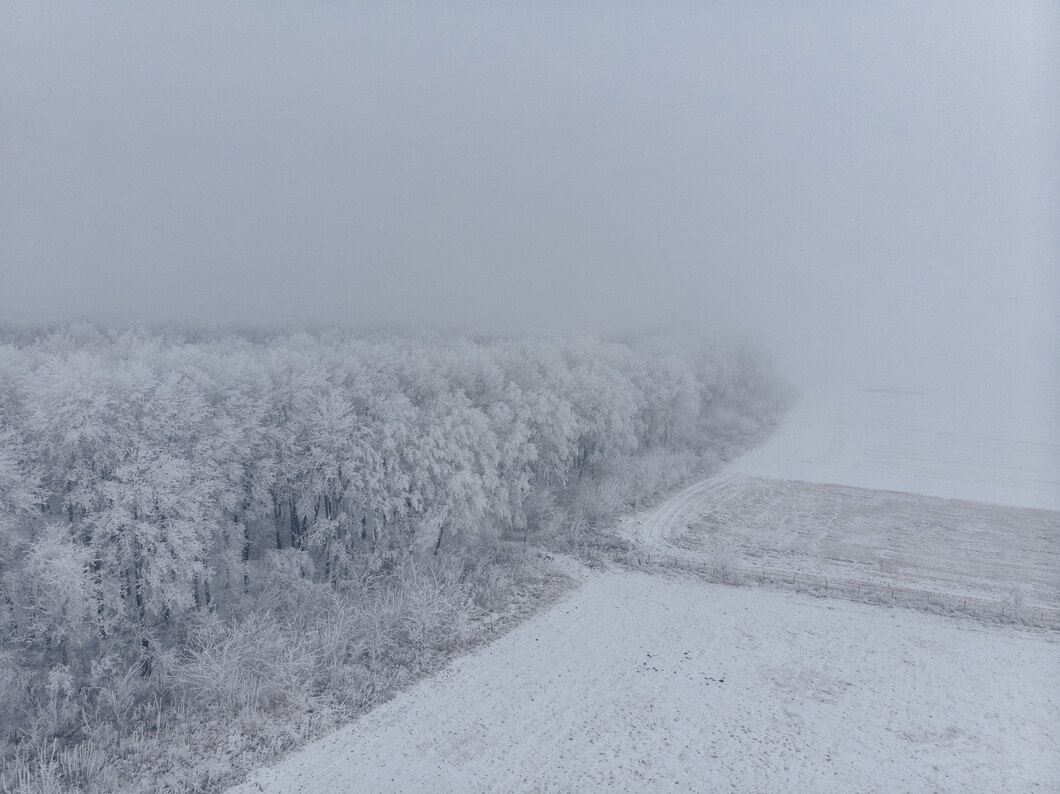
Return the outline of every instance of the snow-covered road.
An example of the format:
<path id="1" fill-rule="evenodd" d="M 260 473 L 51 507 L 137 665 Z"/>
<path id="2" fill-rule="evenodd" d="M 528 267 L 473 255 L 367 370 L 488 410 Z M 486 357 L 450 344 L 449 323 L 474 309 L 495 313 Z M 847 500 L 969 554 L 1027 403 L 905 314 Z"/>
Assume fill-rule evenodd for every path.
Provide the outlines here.
<path id="1" fill-rule="evenodd" d="M 707 565 L 723 556 L 736 568 L 828 577 L 842 599 L 766 587 L 732 587 L 666 575 L 635 573 L 586 574 L 582 586 L 555 607 L 337 732 L 255 775 L 235 792 L 434 791 L 1058 791 L 1060 783 L 1060 634 L 850 600 L 838 583 L 897 588 L 921 596 L 1003 599 L 1011 577 L 1019 578 L 1021 608 L 1051 609 L 1060 595 L 1056 563 L 1059 514 L 1040 509 L 1054 507 L 1047 485 L 1056 474 L 1050 438 L 1026 439 L 933 409 L 922 395 L 866 391 L 802 403 L 771 442 L 737 462 L 719 477 L 693 486 L 625 525 L 646 547 Z M 1010 508 L 949 500 L 974 494 Z"/>

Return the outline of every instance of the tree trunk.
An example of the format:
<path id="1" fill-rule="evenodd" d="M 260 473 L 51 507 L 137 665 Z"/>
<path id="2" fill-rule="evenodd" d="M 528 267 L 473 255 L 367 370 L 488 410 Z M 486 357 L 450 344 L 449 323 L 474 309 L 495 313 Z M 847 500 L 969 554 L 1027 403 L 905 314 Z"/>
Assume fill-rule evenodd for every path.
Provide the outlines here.
<path id="1" fill-rule="evenodd" d="M 300 532 L 299 529 L 299 522 L 297 512 L 297 507 L 294 498 L 289 498 L 289 521 L 291 544 L 294 547 L 299 547 Z"/>
<path id="2" fill-rule="evenodd" d="M 274 507 L 274 519 L 276 542 L 276 550 L 282 550 L 282 509 L 279 501 L 276 497 L 275 491 L 272 496 Z"/>
<path id="3" fill-rule="evenodd" d="M 146 612 L 142 578 L 139 561 L 135 561 L 133 567 L 134 587 L 136 610 L 140 639 L 140 672 L 143 677 L 149 677 L 152 671 L 151 653 L 146 621 Z"/>
<path id="4" fill-rule="evenodd" d="M 92 579 L 95 592 L 97 617 L 98 623 L 98 632 L 100 640 L 105 640 L 107 636 L 105 624 L 105 607 L 103 589 L 102 561 L 97 557 L 91 562 Z"/>
<path id="5" fill-rule="evenodd" d="M 249 561 L 251 541 L 249 531 L 249 527 L 244 523 L 242 527 L 243 541 L 241 560 L 243 572 L 243 577 L 244 593 L 249 592 Z"/>

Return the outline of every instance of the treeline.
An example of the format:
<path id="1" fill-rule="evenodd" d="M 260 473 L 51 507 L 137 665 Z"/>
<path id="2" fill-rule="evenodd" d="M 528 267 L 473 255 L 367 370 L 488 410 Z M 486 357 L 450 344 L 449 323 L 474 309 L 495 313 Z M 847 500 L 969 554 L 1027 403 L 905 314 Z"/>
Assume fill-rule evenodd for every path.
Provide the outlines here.
<path id="1" fill-rule="evenodd" d="M 433 335 L 356 335 L 341 331 L 289 334 L 221 334 L 130 331 L 77 326 L 42 332 L 12 328 L 0 334 L 0 640 L 3 665 L 0 708 L 7 730 L 24 729 L 58 685 L 89 701 L 101 677 L 131 669 L 144 678 L 187 642 L 189 625 L 205 612 L 235 621 L 263 577 L 274 571 L 341 589 L 352 578 L 384 575 L 410 557 L 472 552 L 499 538 L 531 540 L 557 509 L 621 462 L 666 449 L 718 457 L 761 431 L 782 409 L 787 395 L 767 366 L 744 345 L 666 335 L 620 342 L 551 336 L 476 338 Z"/>

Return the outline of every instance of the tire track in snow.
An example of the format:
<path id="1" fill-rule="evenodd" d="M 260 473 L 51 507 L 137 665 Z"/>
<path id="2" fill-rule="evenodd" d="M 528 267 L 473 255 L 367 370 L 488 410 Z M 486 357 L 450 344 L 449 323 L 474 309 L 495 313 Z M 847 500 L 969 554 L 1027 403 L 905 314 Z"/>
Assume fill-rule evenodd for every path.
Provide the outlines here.
<path id="1" fill-rule="evenodd" d="M 735 480 L 734 476 L 728 473 L 724 473 L 691 485 L 649 512 L 641 519 L 636 528 L 636 539 L 649 546 L 660 547 L 671 538 L 682 517 L 707 502 L 710 496 L 722 490 Z"/>

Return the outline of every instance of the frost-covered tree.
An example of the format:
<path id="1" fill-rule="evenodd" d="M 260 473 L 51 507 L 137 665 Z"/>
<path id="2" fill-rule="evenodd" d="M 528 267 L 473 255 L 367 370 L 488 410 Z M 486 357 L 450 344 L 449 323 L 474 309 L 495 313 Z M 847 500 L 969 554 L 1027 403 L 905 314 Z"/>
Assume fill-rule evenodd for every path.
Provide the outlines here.
<path id="1" fill-rule="evenodd" d="M 504 536 L 529 540 L 538 526 L 592 499 L 598 480 L 616 471 L 640 471 L 634 462 L 696 451 L 720 454 L 762 428 L 785 401 L 771 369 L 743 345 L 679 337 L 611 341 L 543 335 L 476 339 L 441 335 L 357 335 L 336 330 L 317 334 L 110 331 L 81 326 L 0 334 L 0 643 L 19 683 L 0 703 L 41 696 L 58 682 L 86 705 L 120 675 L 158 673 L 141 684 L 161 687 L 167 665 L 207 628 L 234 624 L 263 603 L 298 597 L 300 585 L 331 593 L 401 570 L 409 558 L 476 553 Z"/>

